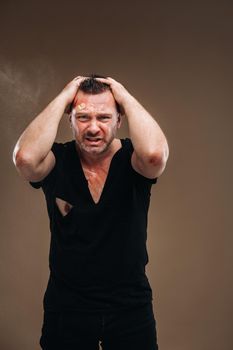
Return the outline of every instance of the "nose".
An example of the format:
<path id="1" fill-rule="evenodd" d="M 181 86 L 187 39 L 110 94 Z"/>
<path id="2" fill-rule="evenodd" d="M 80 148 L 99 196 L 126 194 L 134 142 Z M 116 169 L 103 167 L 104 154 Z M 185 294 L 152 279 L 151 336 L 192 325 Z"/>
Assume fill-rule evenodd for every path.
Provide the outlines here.
<path id="1" fill-rule="evenodd" d="M 92 134 L 94 134 L 98 133 L 100 129 L 98 123 L 99 122 L 95 120 L 91 120 L 89 125 L 88 128 L 88 132 Z"/>

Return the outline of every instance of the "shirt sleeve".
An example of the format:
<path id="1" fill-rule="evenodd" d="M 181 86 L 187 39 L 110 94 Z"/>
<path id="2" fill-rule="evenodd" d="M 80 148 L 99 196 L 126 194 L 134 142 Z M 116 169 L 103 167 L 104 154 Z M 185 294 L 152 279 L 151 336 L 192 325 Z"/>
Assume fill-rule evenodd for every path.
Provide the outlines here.
<path id="1" fill-rule="evenodd" d="M 157 183 L 158 179 L 158 177 L 152 178 L 148 178 L 144 176 L 139 173 L 132 167 L 131 162 L 131 157 L 134 150 L 132 142 L 129 138 L 126 138 L 126 140 L 128 144 L 130 155 L 130 165 L 132 173 L 136 180 L 141 181 L 147 182 L 148 183 L 152 185 Z"/>
<path id="2" fill-rule="evenodd" d="M 51 150 L 55 156 L 56 162 L 54 167 L 46 177 L 42 180 L 37 182 L 31 181 L 29 181 L 29 183 L 32 187 L 36 189 L 43 188 L 47 186 L 56 180 L 57 169 L 60 161 L 63 148 L 63 144 L 61 143 L 54 142 L 52 146 Z"/>

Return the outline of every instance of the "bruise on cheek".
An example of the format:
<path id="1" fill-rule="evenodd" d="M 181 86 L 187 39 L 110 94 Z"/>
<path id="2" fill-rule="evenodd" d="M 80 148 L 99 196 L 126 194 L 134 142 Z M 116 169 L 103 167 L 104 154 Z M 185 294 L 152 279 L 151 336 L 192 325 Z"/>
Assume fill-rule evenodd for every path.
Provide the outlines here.
<path id="1" fill-rule="evenodd" d="M 85 103 L 80 103 L 82 104 L 78 104 L 77 108 L 79 109 L 77 110 L 81 110 L 85 108 L 86 107 Z"/>

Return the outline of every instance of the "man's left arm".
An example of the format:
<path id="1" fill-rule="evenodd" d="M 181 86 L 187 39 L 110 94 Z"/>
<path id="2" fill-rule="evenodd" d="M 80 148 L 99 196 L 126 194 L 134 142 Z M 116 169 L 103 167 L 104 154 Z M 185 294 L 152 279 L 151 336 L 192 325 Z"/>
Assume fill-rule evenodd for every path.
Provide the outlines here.
<path id="1" fill-rule="evenodd" d="M 105 78 L 97 78 L 101 81 L 110 85 L 114 98 L 123 109 L 123 110 L 128 122 L 129 132 L 134 149 L 131 160 L 133 168 L 142 175 L 148 178 L 152 178 L 159 177 L 164 171 L 169 154 L 169 147 L 165 136 L 159 125 L 149 113 L 145 109 L 123 86 L 123 85 L 111 78 L 103 79 Z"/>

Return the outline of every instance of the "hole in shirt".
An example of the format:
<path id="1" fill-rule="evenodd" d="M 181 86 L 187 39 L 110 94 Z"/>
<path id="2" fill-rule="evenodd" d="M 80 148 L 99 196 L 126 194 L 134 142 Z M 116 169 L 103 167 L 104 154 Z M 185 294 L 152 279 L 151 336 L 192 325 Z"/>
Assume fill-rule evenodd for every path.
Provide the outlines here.
<path id="1" fill-rule="evenodd" d="M 60 198 L 56 197 L 56 203 L 58 208 L 60 212 L 63 217 L 67 215 L 71 210 L 73 207 L 73 205 L 64 200 Z"/>

